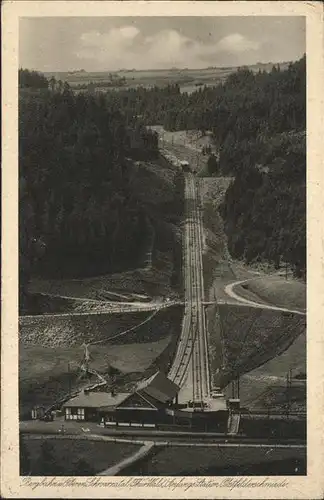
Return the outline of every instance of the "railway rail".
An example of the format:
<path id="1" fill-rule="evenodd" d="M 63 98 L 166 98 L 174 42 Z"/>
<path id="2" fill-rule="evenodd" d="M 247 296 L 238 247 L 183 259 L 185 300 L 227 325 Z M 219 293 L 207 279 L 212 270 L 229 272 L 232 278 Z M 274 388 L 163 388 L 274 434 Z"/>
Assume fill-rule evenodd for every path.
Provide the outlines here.
<path id="1" fill-rule="evenodd" d="M 175 360 L 168 377 L 181 387 L 186 384 L 191 376 L 193 407 L 204 409 L 204 401 L 210 398 L 210 381 L 208 353 L 207 331 L 204 307 L 204 290 L 202 256 L 203 240 L 201 218 L 201 204 L 199 194 L 199 183 L 192 174 L 188 172 L 185 176 L 186 221 L 184 233 L 184 258 L 185 280 L 185 309 L 181 335 Z"/>

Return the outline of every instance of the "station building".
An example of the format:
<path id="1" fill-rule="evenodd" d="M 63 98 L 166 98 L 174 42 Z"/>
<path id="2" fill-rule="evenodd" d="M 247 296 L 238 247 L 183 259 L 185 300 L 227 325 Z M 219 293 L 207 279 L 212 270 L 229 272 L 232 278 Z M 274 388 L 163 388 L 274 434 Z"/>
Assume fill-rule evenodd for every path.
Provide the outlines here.
<path id="1" fill-rule="evenodd" d="M 66 402 L 63 407 L 66 420 L 89 421 L 98 421 L 107 426 L 146 426 L 155 427 L 157 423 L 165 420 L 166 410 L 176 403 L 179 387 L 169 379 L 166 375 L 161 372 L 157 372 L 149 378 L 138 384 L 134 392 L 130 393 L 100 392 L 84 392 Z"/>
<path id="2" fill-rule="evenodd" d="M 125 392 L 103 391 L 97 392 L 86 390 L 68 401 L 62 407 L 66 420 L 85 421 L 97 422 L 107 427 L 158 427 L 162 430 L 174 429 L 209 430 L 222 433 L 227 432 L 229 426 L 234 428 L 235 418 L 233 421 L 233 415 L 240 415 L 239 400 L 234 399 L 226 401 L 225 397 L 221 394 L 216 398 L 211 398 L 203 403 L 190 401 L 185 404 L 178 404 L 178 394 L 181 389 L 162 372 L 158 372 L 137 385 L 133 392 Z"/>

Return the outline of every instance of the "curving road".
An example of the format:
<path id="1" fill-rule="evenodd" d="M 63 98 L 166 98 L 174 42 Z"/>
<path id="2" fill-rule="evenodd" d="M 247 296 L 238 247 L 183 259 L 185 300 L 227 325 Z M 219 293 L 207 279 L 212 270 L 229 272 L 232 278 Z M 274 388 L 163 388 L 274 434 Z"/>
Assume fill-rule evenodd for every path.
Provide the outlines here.
<path id="1" fill-rule="evenodd" d="M 238 304 L 250 306 L 255 308 L 259 308 L 291 313 L 299 315 L 306 315 L 306 311 L 286 308 L 281 307 L 277 306 L 258 303 L 245 298 L 239 295 L 234 291 L 234 287 L 246 283 L 251 280 L 240 280 L 229 284 L 225 287 L 224 291 L 230 298 L 235 300 Z M 256 278 L 251 278 L 254 279 Z"/>

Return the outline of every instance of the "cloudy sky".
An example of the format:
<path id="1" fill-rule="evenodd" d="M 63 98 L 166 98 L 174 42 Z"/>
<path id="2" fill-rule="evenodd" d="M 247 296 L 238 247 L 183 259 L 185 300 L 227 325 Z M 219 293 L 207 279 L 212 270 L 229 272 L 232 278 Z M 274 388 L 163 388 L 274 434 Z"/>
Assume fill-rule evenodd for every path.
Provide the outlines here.
<path id="1" fill-rule="evenodd" d="M 276 62 L 299 59 L 305 51 L 305 26 L 303 17 L 251 17 L 86 17 L 64 17 L 20 18 L 19 36 L 19 66 L 44 71 L 64 71 L 82 69 L 89 71 L 102 71 L 123 69 L 158 69 L 174 67 L 202 68 L 209 66 L 225 66 L 251 64 L 258 62 Z"/>

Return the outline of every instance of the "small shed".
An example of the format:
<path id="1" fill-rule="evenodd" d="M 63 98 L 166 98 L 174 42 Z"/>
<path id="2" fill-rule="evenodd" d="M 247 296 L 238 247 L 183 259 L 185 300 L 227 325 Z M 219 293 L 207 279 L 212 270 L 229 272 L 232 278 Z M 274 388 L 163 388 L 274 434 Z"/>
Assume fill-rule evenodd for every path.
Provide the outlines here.
<path id="1" fill-rule="evenodd" d="M 240 399 L 238 398 L 229 398 L 227 401 L 227 406 L 230 412 L 234 412 L 233 413 L 241 411 L 240 410 Z"/>

